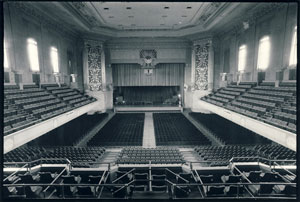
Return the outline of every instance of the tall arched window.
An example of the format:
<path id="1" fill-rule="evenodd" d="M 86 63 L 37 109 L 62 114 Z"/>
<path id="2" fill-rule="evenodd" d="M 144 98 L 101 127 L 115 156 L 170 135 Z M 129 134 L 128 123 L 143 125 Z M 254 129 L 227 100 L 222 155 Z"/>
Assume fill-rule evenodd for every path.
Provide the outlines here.
<path id="1" fill-rule="evenodd" d="M 30 63 L 30 67 L 32 71 L 39 71 L 40 68 L 39 67 L 38 49 L 37 43 L 34 39 L 30 38 L 27 41 L 27 46 L 29 58 Z"/>
<path id="2" fill-rule="evenodd" d="M 289 66 L 292 66 L 297 64 L 297 25 L 294 29 L 292 41 L 291 48 L 289 63 Z"/>
<path id="3" fill-rule="evenodd" d="M 264 36 L 266 37 L 261 38 L 259 42 L 258 57 L 257 69 L 261 70 L 265 70 L 269 67 L 270 47 L 270 40 L 269 36 Z"/>
<path id="4" fill-rule="evenodd" d="M 246 52 L 247 54 L 246 50 L 247 52 L 246 47 L 247 49 L 246 45 L 242 45 L 239 47 L 238 62 L 238 71 L 243 71 L 245 69 L 246 61 Z"/>
<path id="5" fill-rule="evenodd" d="M 58 52 L 57 48 L 53 47 L 51 47 L 50 52 L 51 57 L 51 61 L 53 69 L 54 74 L 55 73 L 58 73 L 59 72 L 58 61 Z"/>
<path id="6" fill-rule="evenodd" d="M 7 53 L 7 49 L 5 44 L 5 40 L 4 42 L 4 68 L 9 68 L 8 59 Z"/>

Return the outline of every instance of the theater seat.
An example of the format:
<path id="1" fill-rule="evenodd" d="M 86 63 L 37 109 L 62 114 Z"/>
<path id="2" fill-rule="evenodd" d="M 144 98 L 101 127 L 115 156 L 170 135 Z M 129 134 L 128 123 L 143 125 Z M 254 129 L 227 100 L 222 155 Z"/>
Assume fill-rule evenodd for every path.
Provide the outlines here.
<path id="1" fill-rule="evenodd" d="M 176 197 L 180 198 L 184 198 L 189 196 L 190 191 L 189 187 L 185 186 L 175 186 L 174 189 L 174 193 Z"/>
<path id="2" fill-rule="evenodd" d="M 224 190 L 224 192 L 226 195 L 227 196 L 239 196 L 243 194 L 244 192 L 244 188 L 243 186 L 233 185 L 229 185 L 231 186 L 226 186 Z"/>
<path id="3" fill-rule="evenodd" d="M 224 191 L 225 187 L 224 185 L 220 186 L 210 186 L 208 187 L 208 191 L 206 192 L 207 196 L 215 196 L 224 195 Z"/>
<path id="4" fill-rule="evenodd" d="M 286 185 L 282 192 L 280 193 L 282 193 L 289 196 L 296 196 L 297 192 L 297 190 L 296 186 L 290 185 Z"/>
<path id="5" fill-rule="evenodd" d="M 158 186 L 152 185 L 152 191 L 157 192 L 167 192 L 167 186 L 166 185 Z"/>
<path id="6" fill-rule="evenodd" d="M 94 194 L 91 189 L 91 187 L 87 186 L 78 186 L 77 189 L 77 195 L 82 196 L 94 196 Z"/>
<path id="7" fill-rule="evenodd" d="M 89 183 L 94 184 L 98 184 L 100 181 L 102 177 L 102 175 L 95 176 L 91 175 L 89 177 Z"/>

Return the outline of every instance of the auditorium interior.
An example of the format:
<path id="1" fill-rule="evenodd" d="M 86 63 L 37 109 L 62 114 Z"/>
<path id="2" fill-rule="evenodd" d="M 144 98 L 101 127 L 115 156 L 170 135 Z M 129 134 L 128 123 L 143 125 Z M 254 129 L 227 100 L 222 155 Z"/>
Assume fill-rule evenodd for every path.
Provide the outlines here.
<path id="1" fill-rule="evenodd" d="M 140 199 L 169 200 L 224 200 L 270 200 L 281 199 L 285 201 L 297 199 L 297 129 L 297 46 L 298 2 L 134 2 L 24 1 L 4 1 L 3 6 L 3 91 L 3 128 L 3 151 L 1 200 L 63 199 L 136 200 Z"/>

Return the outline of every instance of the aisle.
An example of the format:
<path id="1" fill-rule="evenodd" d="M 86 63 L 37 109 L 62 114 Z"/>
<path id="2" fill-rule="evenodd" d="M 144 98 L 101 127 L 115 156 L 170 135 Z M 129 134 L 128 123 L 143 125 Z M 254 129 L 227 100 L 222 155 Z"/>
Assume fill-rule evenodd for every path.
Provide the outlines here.
<path id="1" fill-rule="evenodd" d="M 146 112 L 145 115 L 144 127 L 143 138 L 143 148 L 154 148 L 156 147 L 155 136 L 154 126 L 153 119 L 153 113 L 149 112 Z"/>

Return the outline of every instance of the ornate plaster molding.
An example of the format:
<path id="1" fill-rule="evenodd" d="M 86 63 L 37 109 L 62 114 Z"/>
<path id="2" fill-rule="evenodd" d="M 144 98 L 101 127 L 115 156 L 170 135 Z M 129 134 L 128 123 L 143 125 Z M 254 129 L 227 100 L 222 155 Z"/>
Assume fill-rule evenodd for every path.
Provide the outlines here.
<path id="1" fill-rule="evenodd" d="M 71 5 L 75 8 L 76 8 L 82 18 L 87 21 L 90 25 L 94 27 L 94 26 L 98 26 L 97 20 L 92 14 L 91 16 L 91 12 L 88 11 L 88 7 L 86 6 L 86 2 L 70 2 Z"/>
<path id="2" fill-rule="evenodd" d="M 204 38 L 206 39 L 201 39 L 193 41 L 193 46 L 199 46 L 207 44 L 210 45 L 208 46 L 212 45 L 212 38 Z"/>
<path id="3" fill-rule="evenodd" d="M 84 41 L 84 46 L 86 47 L 90 46 L 94 47 L 95 46 L 99 46 L 102 52 L 103 48 L 103 42 L 101 41 L 86 39 Z"/>

